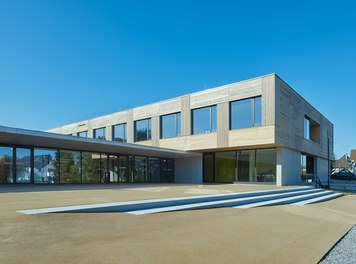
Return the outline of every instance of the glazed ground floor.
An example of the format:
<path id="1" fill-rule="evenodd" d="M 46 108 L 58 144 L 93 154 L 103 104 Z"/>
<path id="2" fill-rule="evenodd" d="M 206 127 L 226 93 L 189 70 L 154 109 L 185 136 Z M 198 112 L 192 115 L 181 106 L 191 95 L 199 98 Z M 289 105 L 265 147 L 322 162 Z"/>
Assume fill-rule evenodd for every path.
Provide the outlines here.
<path id="1" fill-rule="evenodd" d="M 0 184 L 22 184 L 26 183 L 39 184 L 105 183 L 145 183 L 153 182 L 202 183 L 210 183 L 214 182 L 221 183 L 261 183 L 281 186 L 286 185 L 295 185 L 315 182 L 317 176 L 323 182 L 327 182 L 327 160 L 280 147 L 261 149 L 234 150 L 210 152 L 206 152 L 194 157 L 172 158 L 143 155 L 135 155 L 74 150 L 12 145 L 0 145 Z"/>

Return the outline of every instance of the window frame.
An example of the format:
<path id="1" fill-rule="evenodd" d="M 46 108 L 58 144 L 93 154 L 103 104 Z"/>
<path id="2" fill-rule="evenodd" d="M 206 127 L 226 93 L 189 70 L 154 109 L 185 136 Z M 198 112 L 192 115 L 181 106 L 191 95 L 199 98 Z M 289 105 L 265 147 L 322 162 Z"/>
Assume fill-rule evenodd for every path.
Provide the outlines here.
<path id="1" fill-rule="evenodd" d="M 181 112 L 174 112 L 176 113 L 171 113 L 163 115 L 160 116 L 160 139 L 164 139 L 177 137 L 181 136 Z M 175 121 L 174 119 L 175 131 L 175 135 L 171 136 L 163 137 L 163 118 L 165 117 L 172 116 L 170 115 L 174 115 Z"/>
<path id="2" fill-rule="evenodd" d="M 137 120 L 134 121 L 134 142 L 148 141 L 152 139 L 152 119 L 150 116 L 149 118 L 145 118 Z M 139 121 L 147 121 L 146 138 L 145 140 L 137 140 L 137 122 L 141 122 Z"/>
<path id="3" fill-rule="evenodd" d="M 93 138 L 95 139 L 106 140 L 106 127 L 99 127 L 101 128 L 97 128 L 93 129 Z M 103 137 L 105 138 L 100 138 L 96 137 L 96 132 L 99 130 L 103 130 Z"/>
<path id="4" fill-rule="evenodd" d="M 126 143 L 127 141 L 127 123 L 121 123 L 119 124 L 113 125 L 112 128 L 112 141 L 117 142 L 122 142 Z M 115 140 L 115 127 L 119 127 L 117 126 L 124 126 L 124 137 L 123 141 Z"/>
<path id="5" fill-rule="evenodd" d="M 191 135 L 199 135 L 204 134 L 213 133 L 217 132 L 217 106 L 216 104 L 214 105 L 204 106 L 202 107 L 191 109 Z M 206 131 L 201 133 L 195 133 L 194 130 L 194 111 L 204 109 L 206 108 L 209 109 L 209 130 Z M 213 128 L 213 109 L 215 108 L 216 121 L 215 128 Z"/>
<path id="6" fill-rule="evenodd" d="M 244 129 L 248 128 L 261 127 L 262 125 L 262 110 L 263 112 L 262 105 L 262 96 L 260 95 L 258 96 L 250 97 L 232 101 L 229 102 L 229 130 L 233 130 Z M 251 100 L 251 126 L 238 128 L 232 128 L 233 115 L 232 114 L 232 105 L 235 103 L 246 101 L 248 100 Z M 261 101 L 261 118 L 260 122 L 255 122 L 257 121 L 255 119 L 256 117 L 256 99 L 260 99 Z"/>

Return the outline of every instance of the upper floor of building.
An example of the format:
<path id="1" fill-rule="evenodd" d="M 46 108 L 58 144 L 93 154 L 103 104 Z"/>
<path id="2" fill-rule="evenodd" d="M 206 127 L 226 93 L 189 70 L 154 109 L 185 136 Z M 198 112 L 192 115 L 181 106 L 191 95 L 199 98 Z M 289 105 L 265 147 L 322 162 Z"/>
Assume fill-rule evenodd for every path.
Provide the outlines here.
<path id="1" fill-rule="evenodd" d="M 275 74 L 269 75 L 205 90 L 195 93 L 115 113 L 51 129 L 48 132 L 138 144 L 183 150 L 202 151 L 200 152 L 230 149 L 262 148 L 266 147 L 283 146 L 316 156 L 327 157 L 327 149 L 332 155 L 333 147 L 333 124 L 279 77 Z"/>

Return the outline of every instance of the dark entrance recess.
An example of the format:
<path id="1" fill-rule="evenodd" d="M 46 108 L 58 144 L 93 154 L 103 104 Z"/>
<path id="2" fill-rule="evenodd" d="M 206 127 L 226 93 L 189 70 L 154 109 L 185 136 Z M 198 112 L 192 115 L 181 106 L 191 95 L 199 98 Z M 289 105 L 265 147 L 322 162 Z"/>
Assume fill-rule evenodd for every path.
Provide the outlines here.
<path id="1" fill-rule="evenodd" d="M 160 182 L 174 182 L 174 160 L 172 159 L 160 159 Z"/>

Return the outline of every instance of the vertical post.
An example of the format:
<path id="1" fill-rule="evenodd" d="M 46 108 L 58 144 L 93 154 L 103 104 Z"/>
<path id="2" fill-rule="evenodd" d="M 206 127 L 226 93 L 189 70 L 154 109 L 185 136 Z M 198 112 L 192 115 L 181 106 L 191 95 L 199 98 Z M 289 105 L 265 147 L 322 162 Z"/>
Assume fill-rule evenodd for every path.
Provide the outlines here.
<path id="1" fill-rule="evenodd" d="M 327 145 L 328 157 L 328 188 L 330 188 L 330 138 L 328 137 Z"/>

